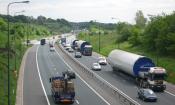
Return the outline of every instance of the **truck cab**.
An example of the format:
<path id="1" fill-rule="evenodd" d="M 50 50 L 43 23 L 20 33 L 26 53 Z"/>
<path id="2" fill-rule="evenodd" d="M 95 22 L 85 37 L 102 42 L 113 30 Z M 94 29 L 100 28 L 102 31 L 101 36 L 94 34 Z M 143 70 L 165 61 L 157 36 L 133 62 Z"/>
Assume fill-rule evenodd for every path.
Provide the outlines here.
<path id="1" fill-rule="evenodd" d="M 91 56 L 92 54 L 92 45 L 85 45 L 83 52 L 83 55 L 87 56 Z"/>
<path id="2" fill-rule="evenodd" d="M 166 87 L 165 82 L 164 82 L 166 75 L 166 70 L 164 68 L 160 67 L 151 67 L 148 73 L 148 77 L 147 80 L 148 78 L 149 87 L 150 89 L 160 91 L 158 90 L 163 91 L 167 88 Z"/>
<path id="3" fill-rule="evenodd" d="M 164 68 L 160 67 L 149 67 L 147 68 L 143 68 L 145 69 L 149 69 L 145 71 L 148 71 L 146 72 L 140 72 L 139 75 L 141 78 L 139 81 L 139 86 L 143 88 L 149 88 L 155 91 L 164 91 L 166 88 L 166 86 L 164 82 L 166 75 L 166 70 Z"/>

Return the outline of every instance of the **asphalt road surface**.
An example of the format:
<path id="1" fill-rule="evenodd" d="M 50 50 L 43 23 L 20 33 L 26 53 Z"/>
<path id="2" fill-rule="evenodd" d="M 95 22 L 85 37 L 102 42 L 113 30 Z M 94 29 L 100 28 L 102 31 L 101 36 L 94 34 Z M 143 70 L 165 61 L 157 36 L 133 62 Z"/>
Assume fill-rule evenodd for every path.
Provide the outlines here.
<path id="1" fill-rule="evenodd" d="M 121 73 L 117 73 L 113 72 L 113 71 L 110 65 L 109 64 L 105 66 L 102 66 L 102 70 L 100 71 L 94 71 L 95 73 L 107 81 L 114 86 L 122 91 L 130 97 L 142 105 L 175 105 L 175 95 L 172 95 L 166 92 L 162 93 L 156 93 L 157 97 L 158 97 L 158 101 L 156 102 L 143 102 L 142 100 L 138 99 L 137 93 L 138 87 L 135 85 L 134 80 L 133 78 L 125 74 Z M 92 65 L 92 63 L 97 62 L 98 58 L 98 55 L 96 54 L 91 55 L 93 56 L 82 56 L 82 58 L 77 58 L 78 61 L 84 65 L 91 69 Z M 70 53 L 71 56 L 74 57 L 74 53 Z"/>
<path id="2" fill-rule="evenodd" d="M 61 75 L 62 71 L 69 69 L 67 66 L 58 55 L 56 52 L 50 52 L 49 50 L 49 46 L 47 45 L 42 46 L 38 45 L 35 45 L 29 52 L 27 56 L 26 63 L 24 71 L 23 90 L 23 105 L 55 105 L 52 98 L 51 97 L 50 85 L 49 80 L 50 77 L 56 75 Z M 75 93 L 76 91 L 75 103 L 72 105 L 107 105 L 104 100 L 103 100 L 88 87 L 81 79 L 77 77 L 74 81 L 75 85 Z"/>

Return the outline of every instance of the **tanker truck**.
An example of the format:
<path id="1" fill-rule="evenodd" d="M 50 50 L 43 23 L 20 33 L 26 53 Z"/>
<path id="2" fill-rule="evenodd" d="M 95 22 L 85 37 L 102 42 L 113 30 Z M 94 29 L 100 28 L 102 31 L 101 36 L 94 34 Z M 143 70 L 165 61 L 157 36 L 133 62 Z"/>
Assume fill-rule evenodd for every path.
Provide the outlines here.
<path id="1" fill-rule="evenodd" d="M 82 53 L 83 55 L 87 56 L 91 56 L 92 54 L 92 45 L 90 45 L 90 43 L 86 41 L 80 40 L 79 40 L 75 42 L 76 49 Z"/>
<path id="2" fill-rule="evenodd" d="M 142 88 L 149 88 L 153 90 L 154 91 L 163 91 L 167 88 L 166 87 L 164 80 L 166 75 L 166 71 L 164 68 L 160 67 L 156 67 L 153 61 L 149 58 L 148 57 L 139 55 L 124 51 L 120 50 L 114 50 L 110 52 L 107 59 L 109 64 L 112 66 L 114 72 L 115 71 L 120 71 L 128 74 L 132 76 L 136 79 L 136 83 Z"/>

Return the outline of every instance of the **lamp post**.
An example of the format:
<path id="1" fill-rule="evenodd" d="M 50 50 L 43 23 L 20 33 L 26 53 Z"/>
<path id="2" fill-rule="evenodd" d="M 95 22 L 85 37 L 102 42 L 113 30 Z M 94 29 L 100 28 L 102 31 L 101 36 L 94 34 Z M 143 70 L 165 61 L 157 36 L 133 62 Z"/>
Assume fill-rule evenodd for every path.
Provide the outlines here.
<path id="1" fill-rule="evenodd" d="M 118 50 L 120 48 L 120 44 L 121 43 L 117 42 Z M 117 20 L 117 18 L 112 17 L 111 19 L 113 20 Z"/>
<path id="2" fill-rule="evenodd" d="M 99 44 L 98 49 L 99 54 L 100 53 L 100 49 L 101 45 L 100 46 L 101 42 L 100 44 L 101 40 L 100 31 L 100 24 L 99 22 L 98 29 L 98 40 L 99 38 L 98 42 L 98 46 Z M 94 20 L 96 23 L 97 25 L 97 20 Z"/>
<path id="3" fill-rule="evenodd" d="M 16 36 L 14 34 L 14 44 L 15 56 L 15 71 L 16 69 Z M 26 11 L 24 10 L 17 12 L 14 13 L 14 16 L 16 16 L 16 14 L 22 13 Z"/>
<path id="4" fill-rule="evenodd" d="M 9 29 L 10 31 L 9 17 L 9 11 L 10 7 L 12 4 L 23 3 L 29 3 L 29 1 L 21 1 L 19 2 L 12 2 L 8 4 L 7 9 L 8 23 L 8 30 L 7 34 L 8 32 L 7 42 L 8 52 L 7 57 L 8 55 L 7 60 L 8 58 L 7 62 L 8 74 L 7 72 L 8 76 L 7 74 L 8 78 L 8 105 L 10 105 L 10 63 L 9 65 L 10 61 L 9 63 L 10 55 L 10 37 L 9 33 L 10 35 Z"/>

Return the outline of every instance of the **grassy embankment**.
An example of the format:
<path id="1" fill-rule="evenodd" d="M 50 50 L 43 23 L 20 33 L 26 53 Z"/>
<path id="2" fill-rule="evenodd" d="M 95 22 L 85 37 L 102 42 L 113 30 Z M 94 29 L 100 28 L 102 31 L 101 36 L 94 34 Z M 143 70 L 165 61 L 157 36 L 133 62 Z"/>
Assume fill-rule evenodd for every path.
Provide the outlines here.
<path id="1" fill-rule="evenodd" d="M 145 51 L 143 48 L 139 47 L 132 47 L 127 41 L 123 43 L 120 43 L 119 45 L 119 49 L 135 53 L 139 54 L 152 58 L 153 61 L 159 66 L 166 68 L 168 76 L 167 79 L 167 81 L 172 83 L 175 84 L 175 57 L 167 56 L 158 56 L 157 58 L 157 56 L 154 52 L 150 51 Z M 117 48 L 118 50 L 118 44 L 116 42 L 116 35 L 112 34 L 114 35 L 110 34 L 112 35 L 101 35 L 101 49 L 100 54 L 105 55 L 103 56 L 108 56 L 108 55 L 112 50 Z M 79 37 L 77 38 L 88 41 L 93 45 L 93 51 L 98 52 L 98 35 L 93 35 L 89 37 L 89 35 L 79 35 Z M 158 57 L 158 61 L 157 59 Z"/>
<path id="2" fill-rule="evenodd" d="M 14 105 L 16 100 L 16 90 L 17 86 L 18 74 L 20 65 L 23 55 L 27 48 L 28 47 L 25 47 L 23 46 L 20 52 L 18 49 L 17 53 L 16 62 L 16 71 L 15 68 L 15 61 L 14 57 L 10 56 L 10 94 L 11 104 Z M 7 58 L 7 53 L 1 53 L 0 56 L 0 62 L 1 60 L 0 67 L 0 88 L 1 86 L 0 91 L 0 97 L 1 95 L 0 104 L 3 105 L 7 105 L 8 93 L 7 95 L 8 91 L 8 87 L 7 68 L 6 69 L 7 65 L 7 61 L 6 56 Z"/>

